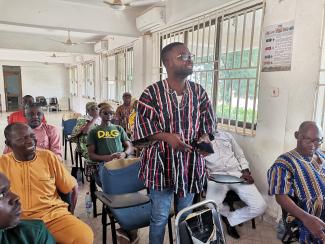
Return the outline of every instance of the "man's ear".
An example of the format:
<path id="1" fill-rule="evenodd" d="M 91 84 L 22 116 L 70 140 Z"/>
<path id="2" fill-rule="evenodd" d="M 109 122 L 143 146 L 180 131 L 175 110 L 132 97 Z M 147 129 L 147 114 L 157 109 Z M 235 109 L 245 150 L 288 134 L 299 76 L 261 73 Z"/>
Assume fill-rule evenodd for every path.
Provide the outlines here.
<path id="1" fill-rule="evenodd" d="M 299 134 L 297 130 L 294 134 L 295 138 L 298 139 L 298 136 Z"/>
<path id="2" fill-rule="evenodd" d="M 9 147 L 11 147 L 10 142 L 11 141 L 5 140 L 5 144 Z"/>

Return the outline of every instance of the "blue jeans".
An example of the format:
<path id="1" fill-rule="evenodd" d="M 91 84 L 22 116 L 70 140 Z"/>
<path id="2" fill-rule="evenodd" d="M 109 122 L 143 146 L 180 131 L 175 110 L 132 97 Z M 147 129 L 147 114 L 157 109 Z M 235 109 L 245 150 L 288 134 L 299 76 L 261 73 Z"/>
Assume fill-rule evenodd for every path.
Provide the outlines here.
<path id="1" fill-rule="evenodd" d="M 184 208 L 190 206 L 192 203 L 194 195 L 193 193 L 187 193 L 185 197 L 180 197 L 174 194 L 173 190 L 168 190 L 159 191 L 150 189 L 150 198 L 152 206 L 151 209 L 151 214 L 149 234 L 149 244 L 163 244 L 164 240 L 165 231 L 165 227 L 168 221 L 173 195 L 175 198 L 176 210 L 177 213 Z"/>
<path id="2" fill-rule="evenodd" d="M 98 172 L 94 174 L 94 178 L 96 183 L 98 186 L 102 187 L 101 172 L 103 169 L 105 162 L 98 162 Z"/>

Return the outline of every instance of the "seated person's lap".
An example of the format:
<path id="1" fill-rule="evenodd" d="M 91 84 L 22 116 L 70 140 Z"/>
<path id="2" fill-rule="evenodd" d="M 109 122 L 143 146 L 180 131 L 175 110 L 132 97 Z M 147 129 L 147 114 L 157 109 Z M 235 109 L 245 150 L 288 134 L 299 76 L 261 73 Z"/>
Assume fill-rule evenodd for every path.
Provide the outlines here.
<path id="1" fill-rule="evenodd" d="M 46 225 L 50 232 L 54 237 L 57 243 L 76 244 L 82 243 L 83 244 L 93 243 L 93 233 L 90 227 L 79 219 L 72 215 L 66 215 L 49 222 Z"/>

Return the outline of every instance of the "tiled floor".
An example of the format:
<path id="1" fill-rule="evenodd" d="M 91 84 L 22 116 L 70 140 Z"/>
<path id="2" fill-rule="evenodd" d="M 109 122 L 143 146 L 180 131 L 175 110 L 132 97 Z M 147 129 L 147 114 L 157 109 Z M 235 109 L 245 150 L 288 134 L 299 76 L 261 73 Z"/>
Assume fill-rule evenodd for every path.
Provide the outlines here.
<path id="1" fill-rule="evenodd" d="M 264 243 L 271 244 L 282 243 L 276 238 L 275 221 L 271 218 L 266 217 L 268 216 L 264 216 L 263 219 L 261 218 L 256 219 L 256 229 L 251 229 L 251 222 L 247 222 L 242 226 L 236 228 L 241 236 L 240 240 L 236 240 L 226 235 L 227 243 L 230 244 L 234 244 L 238 243 L 245 244 L 251 244 Z M 95 244 L 99 244 L 102 243 L 102 236 L 101 217 L 93 218 L 92 216 L 88 217 L 85 212 L 84 200 L 86 192 L 89 191 L 89 184 L 85 182 L 85 185 L 80 186 L 80 190 L 75 215 L 85 222 L 90 225 L 93 230 L 95 234 Z M 61 119 L 64 112 L 49 112 L 51 113 L 45 112 L 46 119 L 49 124 L 55 125 L 61 130 Z M 144 228 L 139 231 L 140 237 L 140 244 L 148 244 L 148 228 Z M 0 131 L 3 131 L 7 123 L 7 119 L 8 113 L 0 113 Z M 0 133 L 0 149 L 2 153 L 4 144 L 4 137 L 3 133 Z M 110 227 L 108 225 L 107 243 L 112 243 L 110 231 Z M 68 160 L 65 161 L 65 164 L 69 170 L 71 167 L 71 162 L 68 154 Z M 168 240 L 168 234 L 166 230 L 165 240 L 165 244 L 169 243 Z M 101 211 L 101 206 L 98 200 L 98 210 Z M 175 232 L 174 235 L 175 238 Z"/>

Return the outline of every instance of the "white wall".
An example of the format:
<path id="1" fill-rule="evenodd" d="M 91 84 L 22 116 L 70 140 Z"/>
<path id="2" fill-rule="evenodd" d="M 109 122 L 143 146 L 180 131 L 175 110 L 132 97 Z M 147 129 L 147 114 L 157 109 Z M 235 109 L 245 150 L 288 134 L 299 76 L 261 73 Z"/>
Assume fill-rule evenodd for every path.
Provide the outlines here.
<path id="1" fill-rule="evenodd" d="M 22 92 L 23 96 L 28 94 L 34 96 L 43 96 L 47 98 L 52 97 L 57 97 L 60 105 L 60 108 L 64 110 L 68 109 L 68 96 L 69 92 L 68 83 L 68 73 L 66 68 L 61 64 L 50 64 L 46 65 L 41 63 L 29 62 L 2 61 L 1 61 L 0 59 L 0 64 L 1 68 L 0 73 L 0 91 L 1 97 L 2 111 L 6 111 L 5 104 L 4 83 L 3 76 L 3 72 L 2 65 L 21 66 Z"/>

